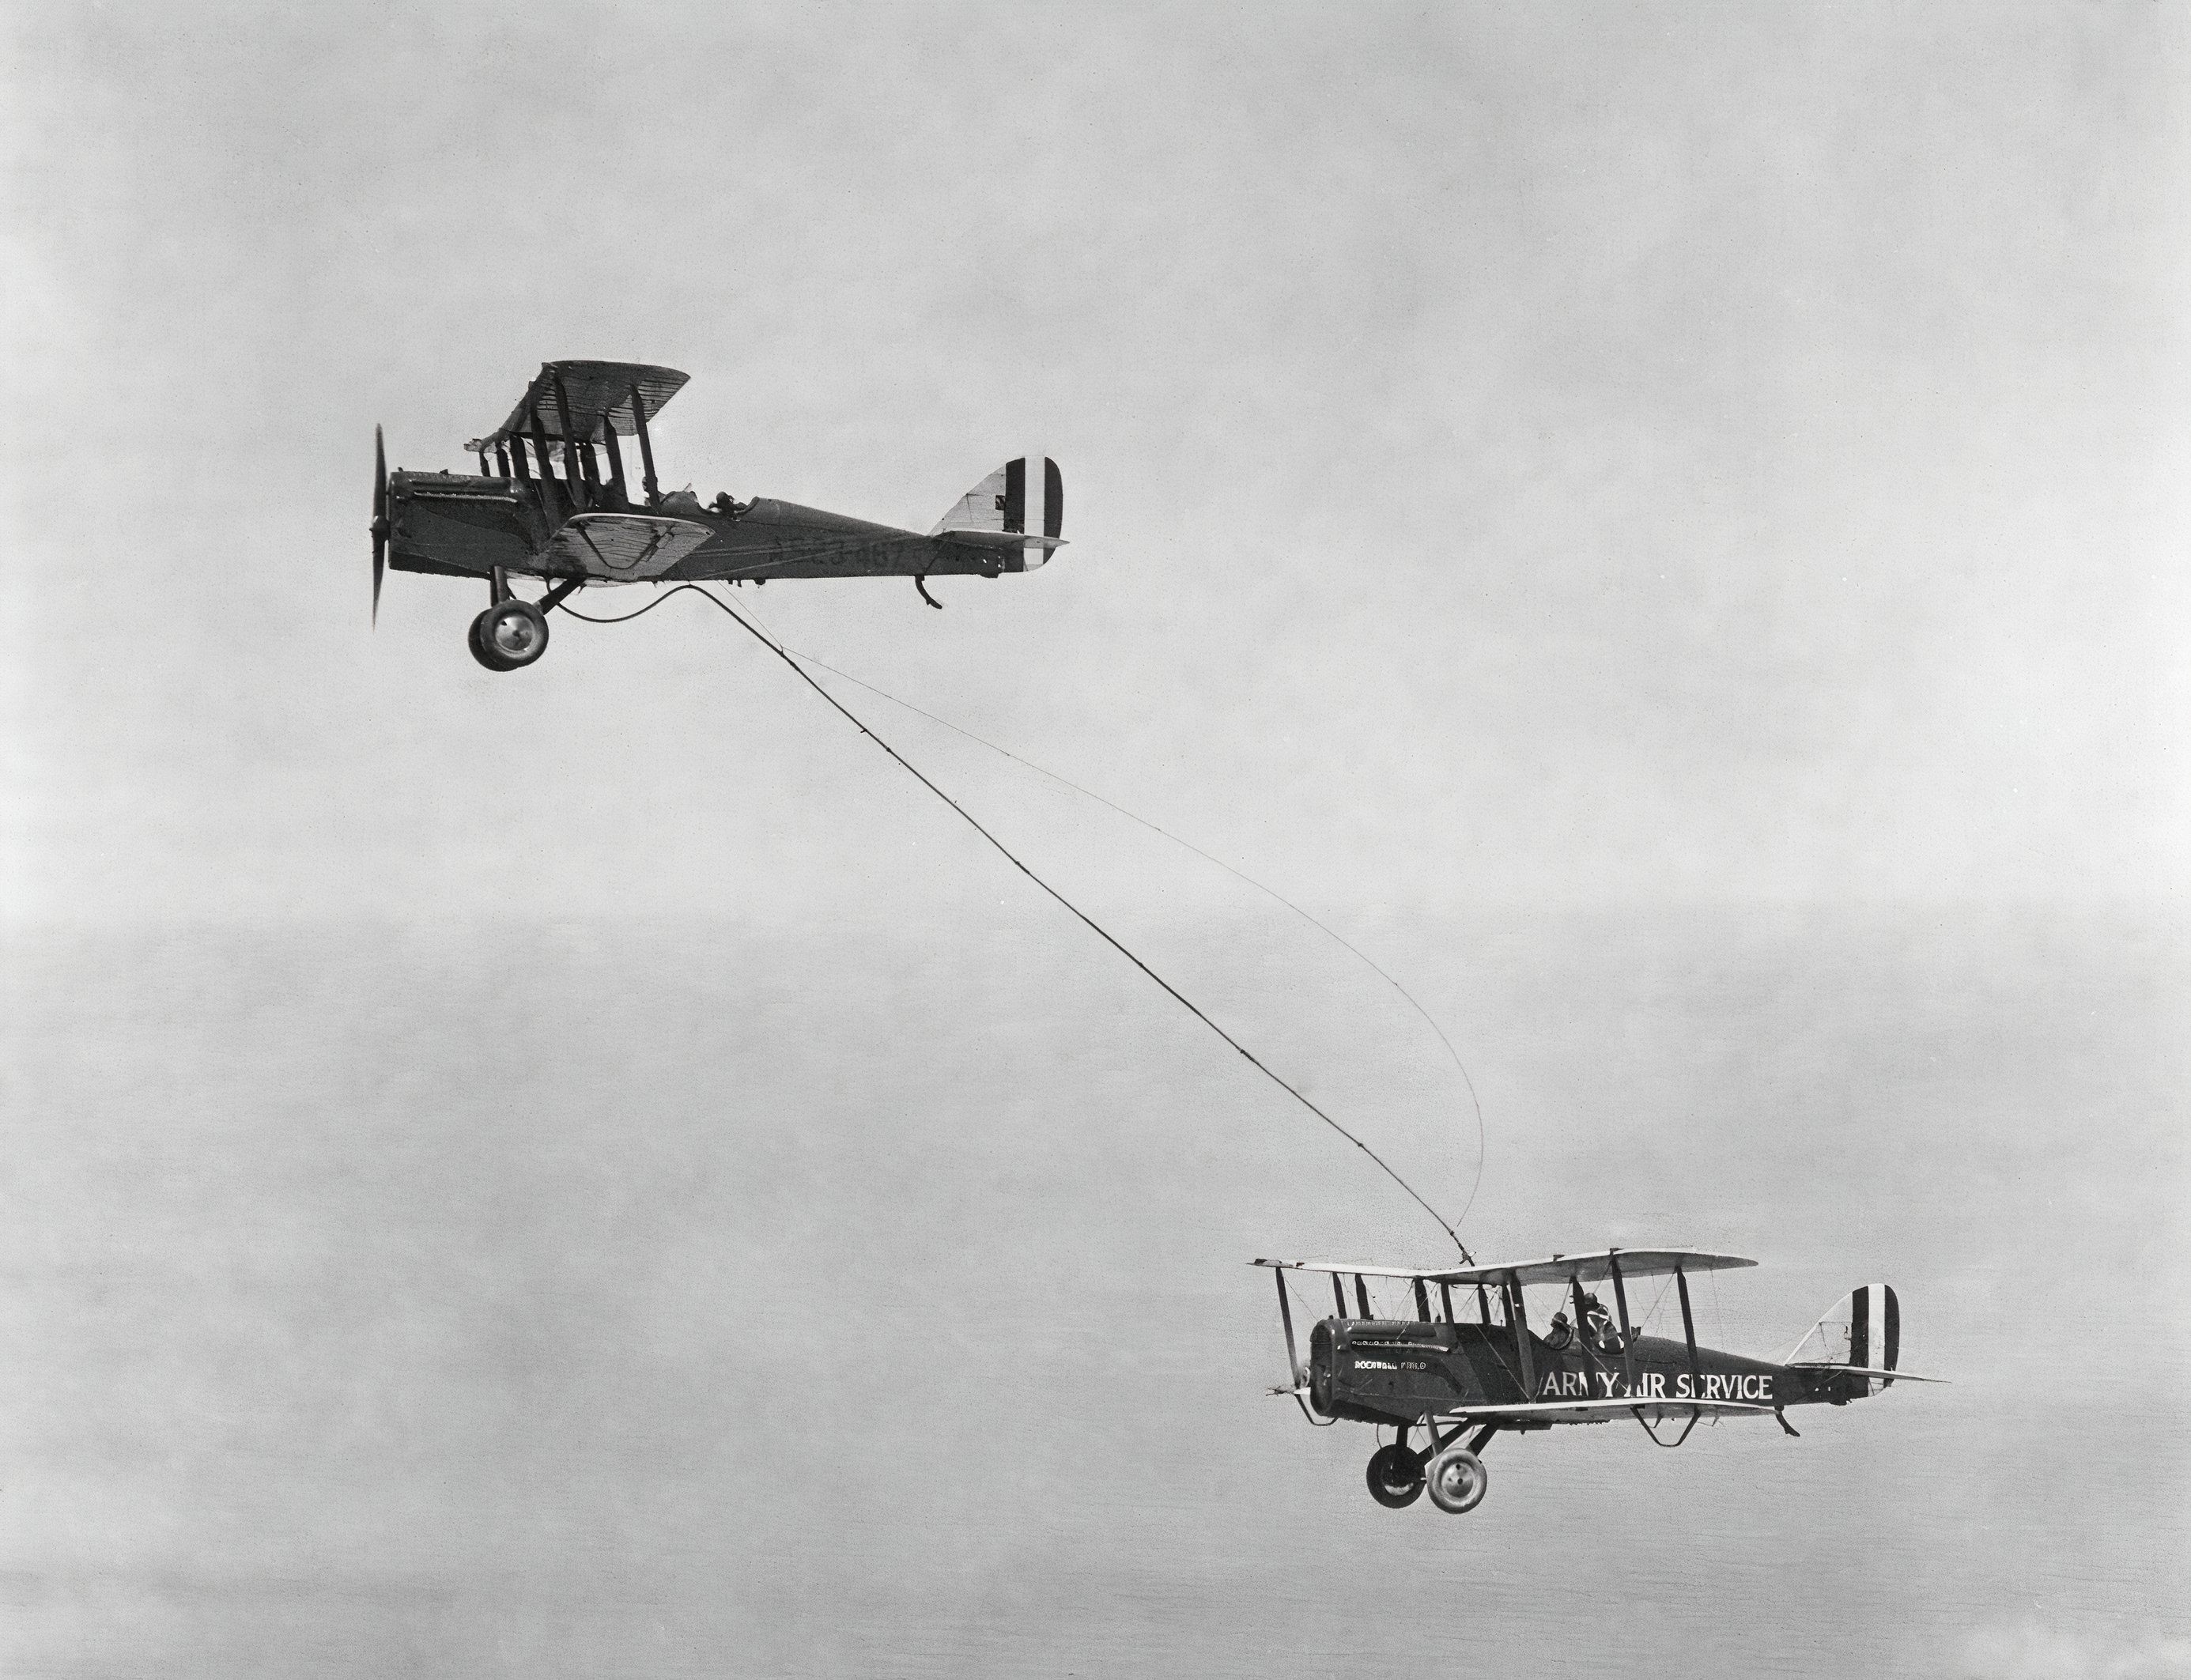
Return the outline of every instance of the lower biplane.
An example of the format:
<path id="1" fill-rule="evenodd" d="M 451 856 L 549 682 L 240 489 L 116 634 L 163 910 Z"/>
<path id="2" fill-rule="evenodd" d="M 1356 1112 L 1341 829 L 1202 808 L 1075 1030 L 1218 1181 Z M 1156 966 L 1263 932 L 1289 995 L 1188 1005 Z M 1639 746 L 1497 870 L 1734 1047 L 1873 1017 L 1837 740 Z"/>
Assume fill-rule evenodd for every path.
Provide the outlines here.
<path id="1" fill-rule="evenodd" d="M 486 581 L 490 601 L 471 624 L 470 649 L 481 665 L 502 672 L 537 661 L 549 639 L 546 613 L 589 584 L 908 576 L 931 607 L 925 580 L 936 575 L 996 576 L 1039 567 L 1061 543 L 1062 479 L 1053 460 L 1013 459 L 971 489 L 925 534 L 771 499 L 738 503 L 725 492 L 704 505 L 691 491 L 660 492 L 650 424 L 689 377 L 672 368 L 617 362 L 567 361 L 544 364 L 501 427 L 465 445 L 479 458 L 479 474 L 387 470 L 379 429 L 376 428 L 373 577 L 374 618 L 385 567 Z M 642 476 L 639 497 L 630 493 L 620 437 L 637 441 Z M 515 578 L 537 578 L 549 587 L 534 601 L 512 591 Z"/>
<path id="2" fill-rule="evenodd" d="M 1270 1393 L 1293 1396 L 1312 1422 L 1358 1421 L 1396 1429 L 1397 1437 L 1371 1456 L 1366 1473 L 1370 1494 L 1388 1508 L 1408 1506 L 1427 1488 L 1433 1503 L 1454 1515 L 1471 1509 L 1483 1498 L 1488 1478 L 1481 1455 L 1494 1435 L 1634 1418 L 1660 1446 L 1679 1447 L 1702 1417 L 1773 1417 L 1792 1437 L 1784 1410 L 1795 1405 L 1848 1404 L 1903 1381 L 1939 1381 L 1899 1370 L 1900 1313 L 1895 1291 L 1882 1284 L 1852 1290 L 1780 1360 L 1755 1359 L 1699 1345 L 1688 1287 L 1691 1275 L 1756 1264 L 1733 1256 L 1679 1250 L 1610 1250 L 1517 1263 L 1419 1270 L 1335 1262 L 1257 1260 L 1276 1276 L 1291 1381 Z M 1630 1284 L 1670 1277 L 1679 1304 L 1682 1339 L 1643 1335 L 1630 1320 Z M 1310 1329 L 1306 1361 L 1298 1356 L 1289 1272 L 1328 1276 L 1334 1309 Z M 1540 1331 L 1531 1327 L 1525 1296 L 1528 1288 L 1558 1290 L 1560 1301 Z M 1400 1313 L 1373 1311 L 1372 1290 L 1405 1296 Z M 1610 1282 L 1611 1310 L 1589 1286 Z M 1668 1441 L 1659 1432 L 1679 1423 L 1680 1435 Z"/>

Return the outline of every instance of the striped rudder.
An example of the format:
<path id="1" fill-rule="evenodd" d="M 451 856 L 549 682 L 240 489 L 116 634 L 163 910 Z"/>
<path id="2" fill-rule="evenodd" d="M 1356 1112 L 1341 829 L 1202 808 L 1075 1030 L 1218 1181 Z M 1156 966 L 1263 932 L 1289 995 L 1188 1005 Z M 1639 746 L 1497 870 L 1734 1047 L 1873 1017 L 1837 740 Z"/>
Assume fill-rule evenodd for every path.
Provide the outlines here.
<path id="1" fill-rule="evenodd" d="M 1061 474 L 1055 461 L 1045 457 L 1030 456 L 1014 459 L 999 467 L 958 500 L 929 534 L 936 537 L 957 533 L 1010 533 L 1061 540 L 1063 493 Z M 1044 563 L 1054 543 L 1030 542 L 1023 547 L 1025 566 L 1030 569 Z M 1042 470 L 1031 474 L 1029 466 L 1039 460 Z"/>
<path id="2" fill-rule="evenodd" d="M 1847 1366 L 1875 1372 L 1891 1372 L 1898 1369 L 1900 1329 L 1898 1301 L 1892 1287 L 1883 1284 L 1858 1286 L 1823 1316 L 1784 1358 L 1783 1364 Z"/>

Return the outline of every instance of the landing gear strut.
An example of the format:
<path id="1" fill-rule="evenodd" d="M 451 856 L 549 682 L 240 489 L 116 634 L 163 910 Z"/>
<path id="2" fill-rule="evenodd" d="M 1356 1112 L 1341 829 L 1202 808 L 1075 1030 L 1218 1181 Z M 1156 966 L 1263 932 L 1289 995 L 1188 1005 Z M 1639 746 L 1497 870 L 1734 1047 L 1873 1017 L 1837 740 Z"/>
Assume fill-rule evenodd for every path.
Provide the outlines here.
<path id="1" fill-rule="evenodd" d="M 1495 1423 L 1482 1427 L 1463 1444 L 1468 1425 L 1465 1419 L 1443 1435 L 1433 1421 L 1423 1424 L 1430 1441 L 1420 1452 L 1408 1445 L 1409 1427 L 1401 1426 L 1397 1441 L 1377 1450 L 1369 1462 L 1366 1477 L 1370 1493 L 1380 1504 L 1396 1510 L 1412 1504 L 1427 1488 L 1433 1503 L 1448 1514 L 1462 1514 L 1481 1502 L 1488 1489 L 1488 1472 L 1479 1454 L 1500 1427 Z"/>

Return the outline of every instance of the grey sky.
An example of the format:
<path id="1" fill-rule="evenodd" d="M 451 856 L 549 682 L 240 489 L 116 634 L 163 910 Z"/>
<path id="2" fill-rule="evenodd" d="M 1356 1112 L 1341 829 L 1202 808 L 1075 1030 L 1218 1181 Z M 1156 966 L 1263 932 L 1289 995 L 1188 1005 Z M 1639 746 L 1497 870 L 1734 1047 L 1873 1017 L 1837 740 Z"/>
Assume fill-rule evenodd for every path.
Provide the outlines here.
<path id="1" fill-rule="evenodd" d="M 2190 15 L 2179 7 L 15 7 L 6 19 L 0 615 L 0 909 L 6 915 L 0 1578 L 11 1674 L 1335 1673 L 1453 1664 L 1455 1618 L 1488 1672 L 2148 1677 L 2191 1671 L 2189 1477 L 2170 1396 L 2183 1390 L 2186 800 Z M 1429 1223 L 977 843 L 719 615 L 688 599 L 615 629 L 561 619 L 540 666 L 492 678 L 464 651 L 471 588 L 398 573 L 367 630 L 372 427 L 399 466 L 455 467 L 544 358 L 662 361 L 693 375 L 657 430 L 665 478 L 923 527 L 1002 459 L 1043 447 L 1064 467 L 1068 546 L 1039 574 L 993 582 L 786 584 L 737 598 L 787 639 L 1130 806 L 1334 920 L 1419 990 L 1468 1054 L 1490 1124 L 1479 1248 L 1696 1240 L 1767 1261 L 1714 1305 L 1736 1347 L 1774 1352 L 1855 1282 L 1895 1281 L 1918 1348 L 1957 1386 L 1668 1456 L 1607 1430 L 1516 1447 L 1472 1527 L 1369 1506 L 1358 1430 L 1312 1435 L 1259 1393 L 1280 1361 L 1257 1251 L 1426 1255 Z M 848 702 L 1451 1208 L 1465 1196 L 1474 1149 L 1434 1044 L 1370 976 L 1226 877 L 853 690 Z M 2030 1361 L 2054 1347 L 2100 1427 L 2069 1427 Z"/>
<path id="2" fill-rule="evenodd" d="M 544 823 L 595 908 L 829 891 L 899 791 L 837 759 L 839 727 L 683 604 L 629 631 L 565 627 L 552 679 L 498 685 L 447 658 L 475 607 L 458 585 L 398 578 L 373 640 L 359 618 L 371 424 L 401 464 L 451 464 L 545 356 L 640 356 L 695 374 L 661 429 L 675 481 L 781 494 L 919 526 L 1031 438 L 1066 464 L 1073 545 L 1044 576 L 956 590 L 955 611 L 913 617 L 899 586 L 778 590 L 754 601 L 801 645 L 915 693 L 1306 891 L 1420 901 L 2143 896 L 2182 886 L 2184 414 L 2182 15 L 2167 8 L 1828 11 L 1147 9 L 674 10 L 19 11 L 14 22 L 10 456 L 19 555 L 7 595 L 22 716 L 16 903 L 42 915 L 491 902 L 481 860 Z M 421 762 L 476 789 L 461 806 L 430 797 Z M 540 802 L 578 765 L 592 796 Z"/>

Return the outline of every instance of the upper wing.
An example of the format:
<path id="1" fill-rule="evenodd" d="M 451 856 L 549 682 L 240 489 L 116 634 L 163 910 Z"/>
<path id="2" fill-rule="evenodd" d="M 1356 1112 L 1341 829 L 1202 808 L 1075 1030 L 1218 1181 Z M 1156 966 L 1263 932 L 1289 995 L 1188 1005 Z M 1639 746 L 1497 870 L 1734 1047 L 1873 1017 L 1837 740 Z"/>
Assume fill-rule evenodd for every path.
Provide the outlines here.
<path id="1" fill-rule="evenodd" d="M 490 447 L 513 436 L 531 437 L 536 424 L 548 440 L 602 441 L 608 428 L 628 436 L 636 431 L 640 416 L 650 421 L 690 378 L 680 371 L 653 365 L 590 361 L 545 362 L 506 420 L 495 431 L 467 445 L 468 450 Z M 570 423 L 566 433 L 564 422 L 566 409 Z"/>
<path id="2" fill-rule="evenodd" d="M 1596 1251 L 1527 1261 L 1441 1268 L 1405 1268 L 1329 1261 L 1289 1261 L 1259 1259 L 1255 1265 L 1289 1269 L 1450 1284 L 1497 1284 L 1511 1280 L 1525 1285 L 1577 1280 L 1589 1284 L 1609 1279 L 1616 1260 L 1624 1279 L 1665 1275 L 1678 1268 L 1688 1273 L 1755 1267 L 1755 1260 L 1715 1252 L 1671 1249 L 1637 1249 Z"/>

